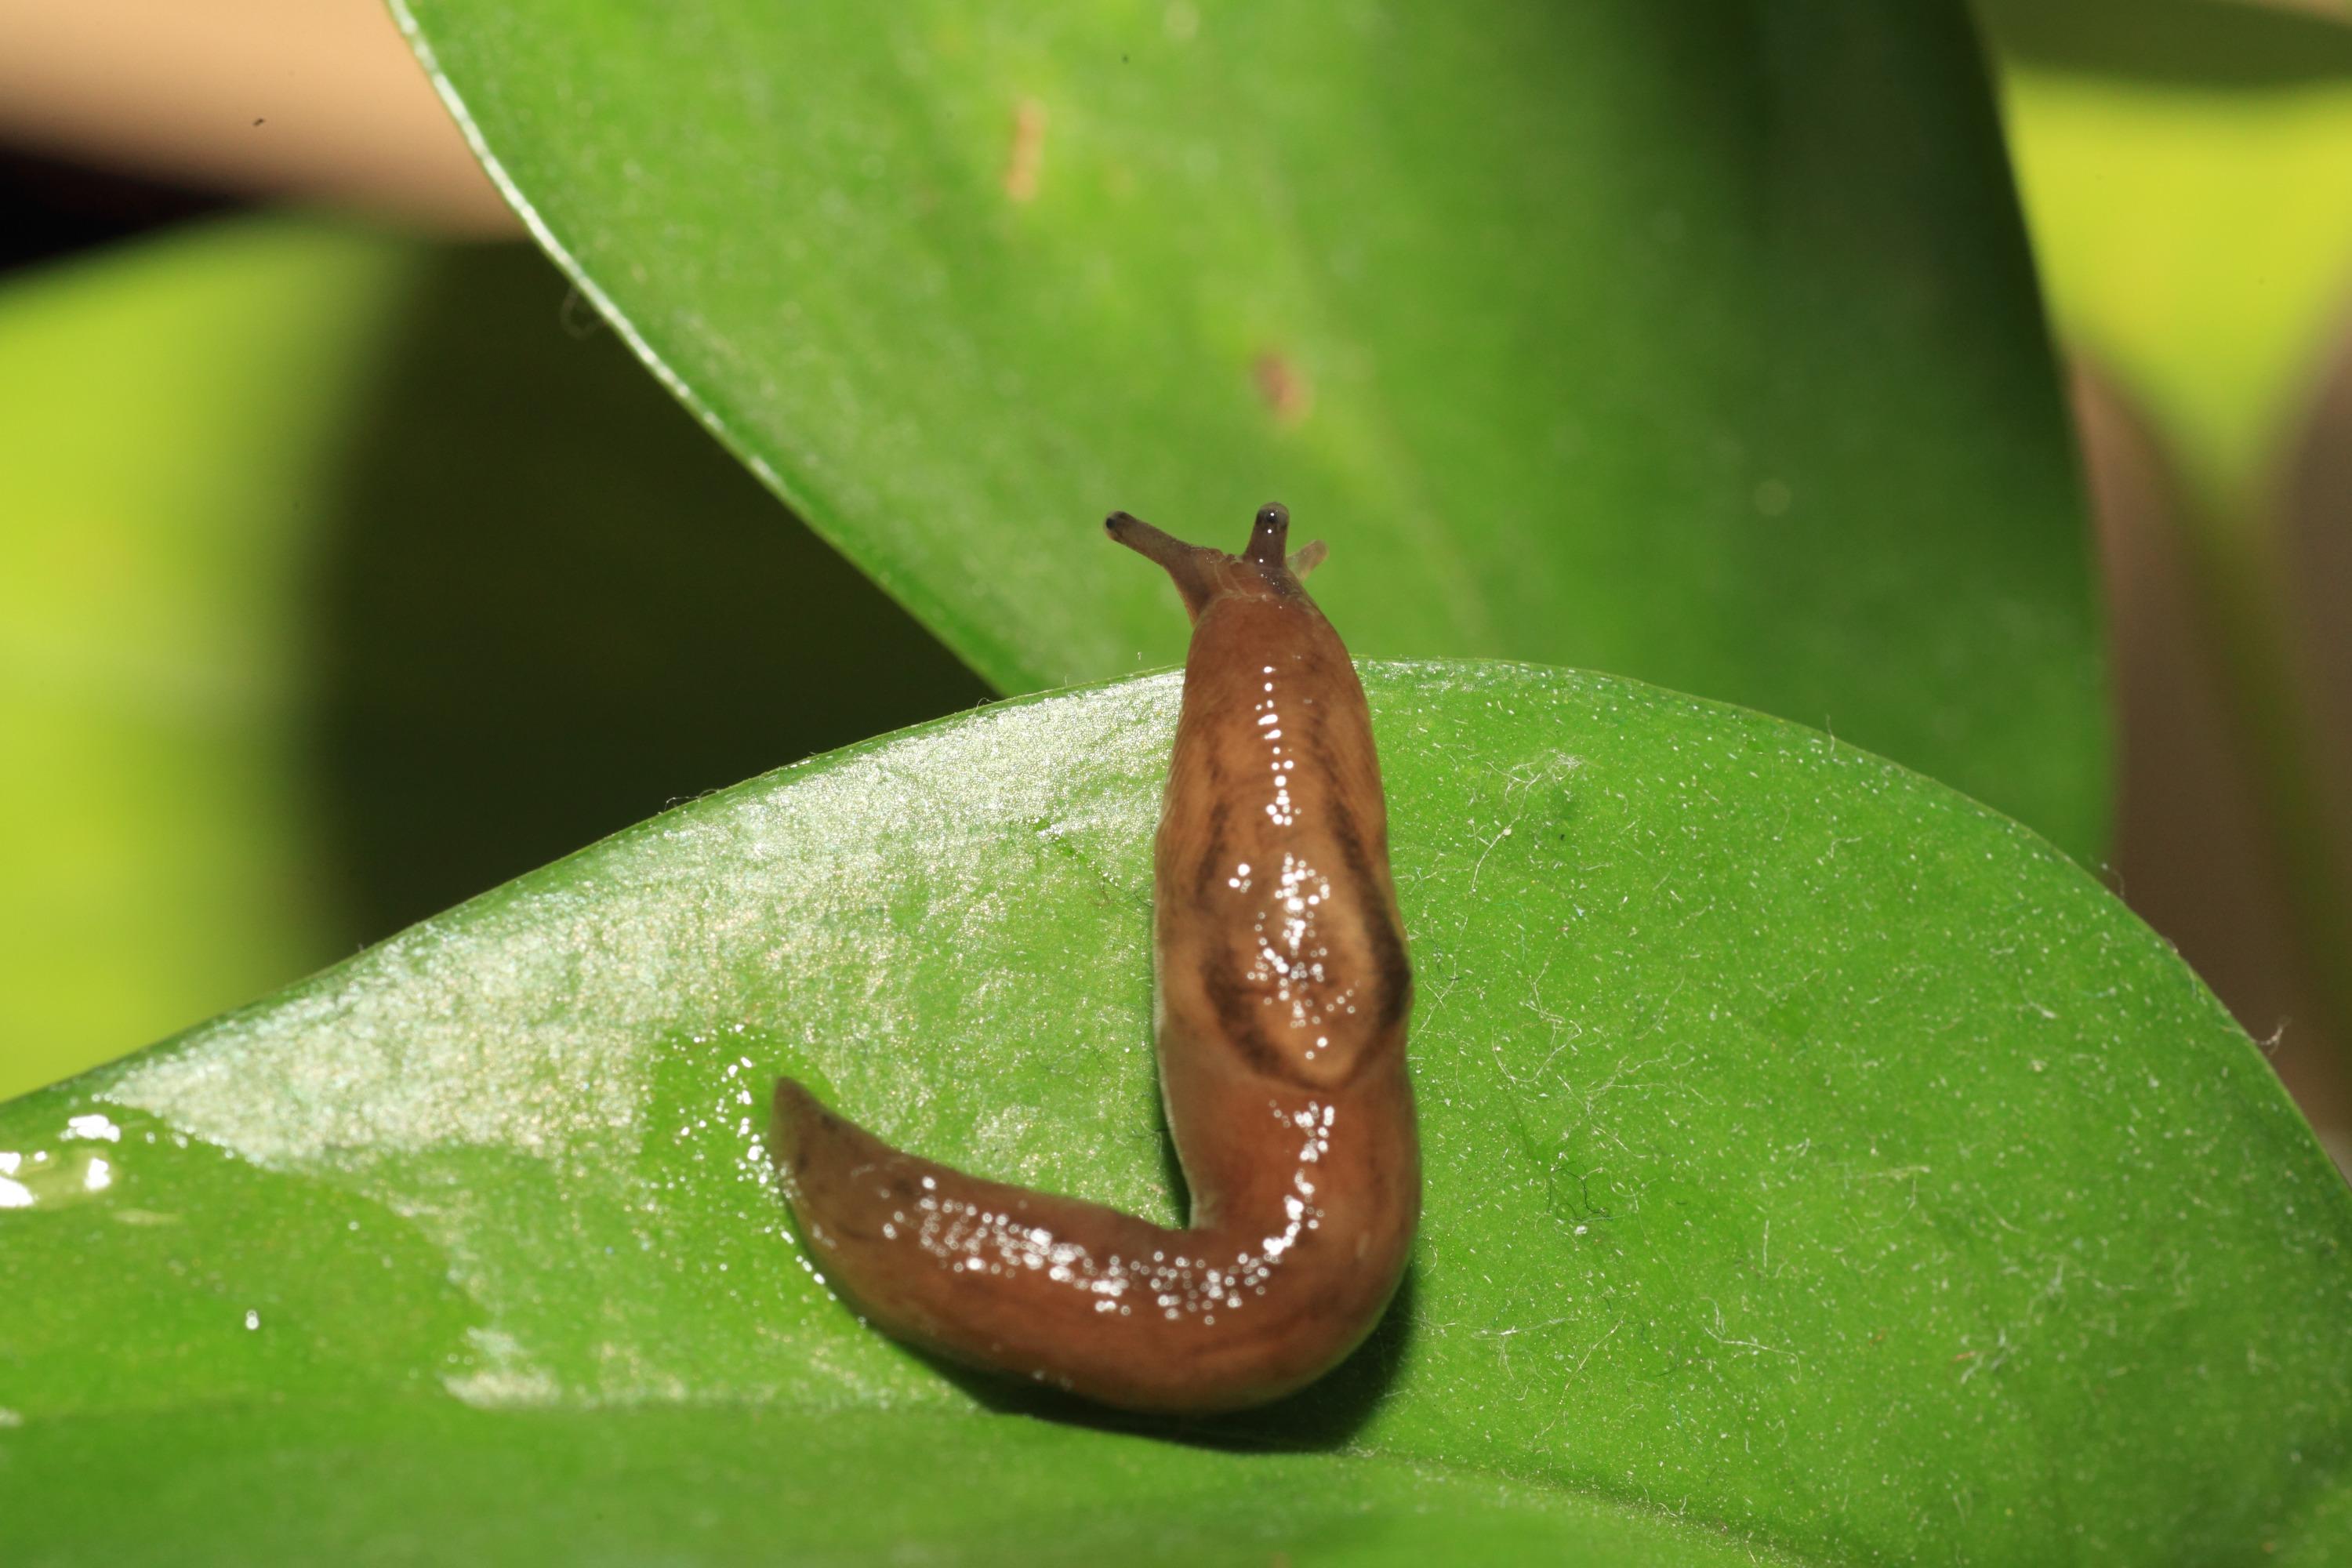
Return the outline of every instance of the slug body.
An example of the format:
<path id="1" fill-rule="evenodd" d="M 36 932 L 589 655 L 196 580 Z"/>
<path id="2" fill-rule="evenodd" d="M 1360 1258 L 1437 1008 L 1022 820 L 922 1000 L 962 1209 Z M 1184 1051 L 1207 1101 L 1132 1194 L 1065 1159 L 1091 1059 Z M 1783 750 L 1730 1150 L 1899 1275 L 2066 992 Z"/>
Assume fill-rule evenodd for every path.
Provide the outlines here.
<path id="1" fill-rule="evenodd" d="M 1190 1226 L 1173 1230 L 1097 1204 L 975 1178 L 896 1150 L 825 1109 L 791 1079 L 777 1085 L 772 1155 L 799 1228 L 827 1279 L 872 1321 L 899 1338 L 965 1364 L 1047 1383 L 1108 1405 L 1142 1411 L 1195 1414 L 1248 1406 L 1288 1394 L 1332 1367 L 1370 1333 L 1404 1270 L 1420 1209 L 1419 1156 L 1404 1043 L 1412 980 L 1388 860 L 1385 805 L 1364 696 L 1345 647 L 1297 581 L 1321 554 L 1318 544 L 1286 562 L 1286 511 L 1266 507 L 1243 555 L 1186 544 L 1122 512 L 1107 521 L 1110 534 L 1171 572 L 1194 623 L 1155 858 L 1156 1040 L 1167 1118 L 1191 1194 Z"/>

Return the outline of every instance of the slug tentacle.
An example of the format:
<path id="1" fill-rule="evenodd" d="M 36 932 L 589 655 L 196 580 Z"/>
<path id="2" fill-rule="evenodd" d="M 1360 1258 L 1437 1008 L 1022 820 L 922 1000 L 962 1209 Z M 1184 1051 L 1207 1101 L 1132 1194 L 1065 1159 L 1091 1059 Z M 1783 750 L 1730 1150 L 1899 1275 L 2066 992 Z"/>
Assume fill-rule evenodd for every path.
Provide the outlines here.
<path id="1" fill-rule="evenodd" d="M 1188 613 L 1195 622 L 1217 591 L 1216 567 L 1223 552 L 1186 543 L 1123 510 L 1108 515 L 1104 524 L 1109 536 L 1163 567 L 1179 589 Z"/>
<path id="2" fill-rule="evenodd" d="M 1260 510 L 1255 518 L 1252 536 L 1244 552 L 1247 558 L 1265 565 L 1279 565 L 1285 563 L 1289 515 L 1286 508 L 1278 503 L 1270 503 Z"/>
<path id="3" fill-rule="evenodd" d="M 1173 1230 L 1098 1205 L 981 1179 L 893 1149 L 784 1079 L 776 1086 L 772 1159 L 803 1237 L 831 1282 L 890 1333 L 964 1363 L 1047 1383 L 1122 1408 L 1181 1414 L 1241 1407 L 1287 1394 L 1336 1364 L 1370 1331 L 1402 1279 L 1420 1209 L 1419 1151 L 1403 1047 L 1412 979 L 1388 862 L 1385 812 L 1368 713 L 1350 660 L 1285 558 L 1288 512 L 1263 508 L 1243 555 L 1187 544 L 1121 511 L 1106 520 L 1108 532 L 1170 572 L 1195 624 L 1155 858 L 1158 1058 L 1170 1126 L 1192 1199 L 1189 1226 Z M 1322 552 L 1311 544 L 1293 558 L 1310 567 Z"/>

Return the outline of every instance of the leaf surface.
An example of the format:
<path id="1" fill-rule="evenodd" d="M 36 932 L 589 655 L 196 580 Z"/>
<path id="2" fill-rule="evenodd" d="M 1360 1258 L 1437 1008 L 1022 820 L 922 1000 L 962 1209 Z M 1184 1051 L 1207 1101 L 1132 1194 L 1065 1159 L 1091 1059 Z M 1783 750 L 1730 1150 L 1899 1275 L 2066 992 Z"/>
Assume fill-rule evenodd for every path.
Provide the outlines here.
<path id="1" fill-rule="evenodd" d="M 1976 40 L 1957 4 L 1273 7 L 1100 0 L 1038 14 L 938 0 L 876 8 L 727 0 L 396 0 L 415 40 L 515 202 L 664 377 L 796 510 L 1004 692 L 1111 677 L 1178 658 L 1182 636 L 1150 580 L 1062 542 L 1114 508 L 1235 549 L 1257 504 L 1278 498 L 1336 552 L 1330 605 L 1365 657 L 1499 656 L 1611 670 L 1822 726 L 1958 785 L 2089 858 L 2104 847 L 2106 730 L 2074 460 Z"/>
<path id="2" fill-rule="evenodd" d="M 528 247 L 436 247 L 310 218 L 271 215 L 204 223 L 10 279 L 0 289 L 0 384 L 25 390 L 0 420 L 0 735 L 12 763 L 0 775 L 0 1097 L 16 1094 L 177 1031 L 682 798 L 805 754 L 971 704 L 986 689 L 868 583 L 791 517 L 658 390 Z"/>
<path id="3" fill-rule="evenodd" d="M 2160 941 L 2052 847 L 1941 787 L 1823 734 L 1611 679 L 1515 665 L 1369 665 L 1419 994 L 1412 1046 L 1426 1145 L 1427 1215 L 1408 1289 L 1363 1353 L 1292 1402 L 1213 1425 L 1105 1425 L 931 1366 L 857 1323 L 803 1266 L 761 1156 L 768 1086 L 788 1070 L 889 1138 L 980 1172 L 1175 1215 L 1150 1058 L 1150 837 L 1180 689 L 1172 675 L 995 707 L 826 756 L 679 808 L 424 924 L 288 993 L 125 1063 L 0 1109 L 0 1246 L 12 1282 L 0 1343 L 0 1509 L 33 1563 L 386 1554 L 710 1563 L 923 1552 L 936 1560 L 1399 1561 L 1467 1543 L 1496 1556 L 1651 1561 L 2198 1561 L 2266 1543 L 2281 1561 L 2339 1562 L 2347 1541 L 2352 1201 L 2252 1045 Z"/>

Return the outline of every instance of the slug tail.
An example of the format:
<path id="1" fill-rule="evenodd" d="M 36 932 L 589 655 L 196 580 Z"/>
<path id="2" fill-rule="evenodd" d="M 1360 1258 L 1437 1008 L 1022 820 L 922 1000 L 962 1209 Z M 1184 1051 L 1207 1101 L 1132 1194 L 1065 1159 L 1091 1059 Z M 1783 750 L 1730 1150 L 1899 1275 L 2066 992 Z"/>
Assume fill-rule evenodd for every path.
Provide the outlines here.
<path id="1" fill-rule="evenodd" d="M 903 1185 L 890 1167 L 901 1157 L 862 1129 L 828 1110 L 797 1079 L 779 1079 L 774 1091 L 770 1154 L 792 1208 L 812 1230 L 812 1239 L 828 1247 L 877 1237 L 880 1224 L 872 1210 L 890 1203 L 893 1188 Z"/>
<path id="2" fill-rule="evenodd" d="M 1257 1213 L 1238 1229 L 1171 1230 L 1104 1205 L 987 1180 L 894 1148 L 824 1107 L 794 1079 L 777 1082 L 770 1152 L 788 1205 L 822 1282 L 892 1335 L 946 1359 L 1136 1411 L 1199 1415 L 1265 1403 L 1308 1382 L 1352 1349 L 1379 1318 L 1402 1270 L 1404 1230 L 1370 1258 L 1328 1233 L 1309 1233 L 1279 1261 L 1259 1260 L 1264 1292 L 1253 1295 L 1233 1261 L 1281 1223 Z M 1347 1171 L 1334 1177 L 1368 1184 L 1372 1173 Z"/>

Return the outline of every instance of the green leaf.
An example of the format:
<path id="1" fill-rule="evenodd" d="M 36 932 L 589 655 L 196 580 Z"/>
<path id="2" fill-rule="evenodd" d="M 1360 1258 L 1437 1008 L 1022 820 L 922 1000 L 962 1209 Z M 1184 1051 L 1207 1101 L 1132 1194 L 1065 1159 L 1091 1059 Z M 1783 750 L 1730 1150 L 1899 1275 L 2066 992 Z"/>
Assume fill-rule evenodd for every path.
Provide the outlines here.
<path id="1" fill-rule="evenodd" d="M 1060 547 L 1070 528 L 1123 506 L 1192 537 L 1240 536 L 1255 506 L 1278 498 L 1352 566 L 1328 592 L 1367 656 L 1499 655 L 1613 670 L 1829 727 L 2003 807 L 2085 858 L 2104 842 L 2105 727 L 2073 460 L 1975 38 L 1958 5 L 1278 6 L 1104 0 L 1037 13 L 937 0 L 880 7 L 680 0 L 652 15 L 623 0 L 394 0 L 428 64 L 524 215 L 667 381 L 797 510 L 1004 691 L 1117 675 L 1179 655 L 1182 630 L 1140 575 Z"/>
<path id="2" fill-rule="evenodd" d="M 2325 672 L 2346 668 L 2337 634 L 2348 566 L 2325 542 L 2345 536 L 2340 481 L 2297 472 L 2298 464 L 2347 445 L 2327 424 L 2352 277 L 2352 212 L 2339 174 L 2352 163 L 2352 29 L 2337 19 L 2189 0 L 2077 0 L 2062 6 L 1982 0 L 1990 34 L 2006 58 L 2006 96 L 2021 176 L 2058 328 L 2147 428 L 2154 468 L 2126 509 L 2147 513 L 2124 534 L 2154 529 L 2125 553 L 2178 552 L 2197 642 L 2210 642 L 2214 690 L 2255 805 L 2269 866 L 2252 873 L 2287 904 L 2264 964 L 2287 976 L 2297 1034 L 2352 1056 L 2352 773 L 2339 766 L 2347 687 Z"/>
<path id="3" fill-rule="evenodd" d="M 307 695 L 300 589 L 326 469 L 367 398 L 416 265 L 415 250 L 310 226 L 232 226 L 13 280 L 0 295 L 0 381 L 16 390 L 0 424 L 0 729 L 10 761 L 0 779 L 0 1096 L 11 1095 L 160 1037 L 350 952 L 359 937 L 320 870 L 314 804 L 302 784 L 297 734 Z"/>
<path id="4" fill-rule="evenodd" d="M 1515 665 L 1369 666 L 1420 994 L 1412 1047 L 1424 1122 L 1428 1214 L 1406 1295 L 1363 1354 L 1286 1405 L 1208 1426 L 1103 1425 L 929 1365 L 856 1322 L 803 1267 L 760 1153 L 767 1089 L 787 1069 L 889 1137 L 977 1170 L 1173 1215 L 1150 1057 L 1150 837 L 1180 687 L 1172 675 L 997 707 L 828 756 L 685 806 L 464 906 L 295 989 L 127 1063 L 0 1109 L 9 1310 L 0 1321 L 0 1513 L 27 1562 L 479 1557 L 510 1561 L 1035 1560 L 1381 1562 L 1455 1556 L 1706 1563 L 1765 1548 L 1807 1561 L 2206 1561 L 2273 1547 L 2278 1562 L 2341 1562 L 2352 1534 L 2344 1413 L 2352 1395 L 2352 1199 L 2246 1038 L 2167 948 L 2067 858 L 1949 791 L 1822 734 L 1617 680 Z"/>
<path id="5" fill-rule="evenodd" d="M 212 223 L 39 273 L 0 289 L 0 382 L 25 389 L 0 426 L 0 1093 L 12 1095 L 183 1028 L 682 798 L 792 759 L 978 701 L 979 681 L 785 512 L 657 390 L 584 308 L 566 319 L 564 279 L 527 248 L 437 247 L 303 219 Z"/>
<path id="6" fill-rule="evenodd" d="M 2253 525 L 2271 493 L 2286 434 L 2304 418 L 2318 362 L 2340 329 L 2352 263 L 2352 203 L 2336 196 L 2336 174 L 2352 162 L 2352 28 L 2318 16 L 2215 6 L 2207 0 L 2074 0 L 2063 6 L 1979 0 L 1992 41 L 2000 47 L 2020 177 L 2060 331 L 2126 384 L 2217 524 Z M 2269 541 L 2222 536 L 2207 546 L 2217 552 L 2260 551 Z"/>

